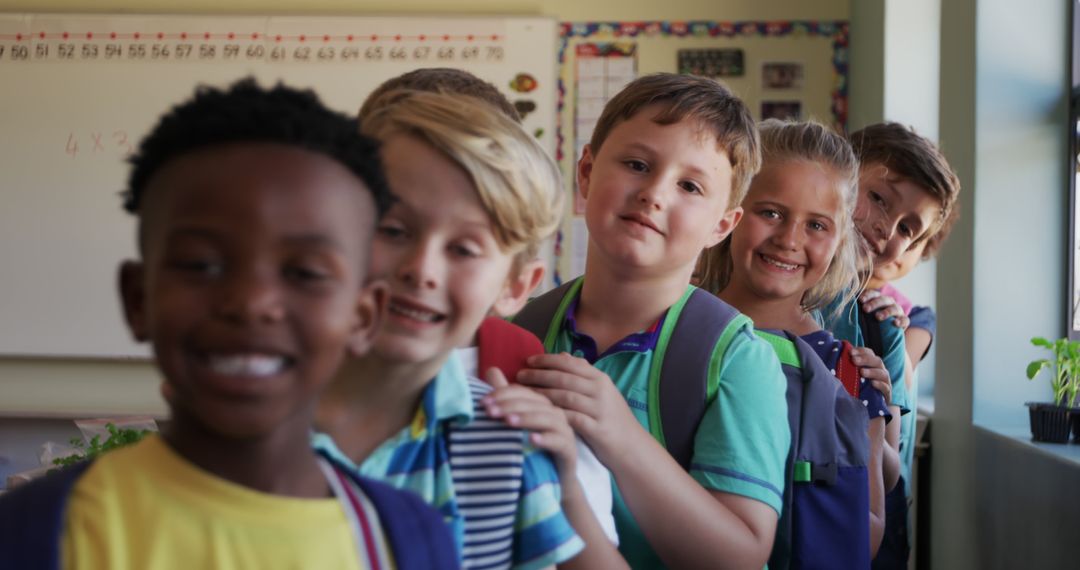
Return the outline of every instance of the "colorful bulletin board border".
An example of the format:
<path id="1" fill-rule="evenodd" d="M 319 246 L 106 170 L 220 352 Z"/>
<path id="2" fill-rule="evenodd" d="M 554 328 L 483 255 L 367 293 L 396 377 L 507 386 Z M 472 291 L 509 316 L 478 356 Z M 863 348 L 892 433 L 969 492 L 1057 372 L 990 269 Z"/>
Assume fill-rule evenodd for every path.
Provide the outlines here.
<path id="1" fill-rule="evenodd" d="M 562 68 L 566 62 L 566 52 L 571 38 L 590 39 L 600 37 L 607 38 L 632 37 L 688 37 L 692 38 L 711 37 L 824 37 L 832 40 L 834 78 L 831 108 L 835 128 L 842 130 L 846 127 L 848 108 L 848 67 L 849 25 L 847 21 L 787 21 L 765 22 L 758 21 L 734 22 L 698 21 L 678 22 L 657 21 L 617 22 L 561 23 L 559 28 L 560 36 L 557 64 Z M 557 114 L 561 118 L 565 105 L 566 89 L 563 76 L 560 72 L 557 102 Z M 558 122 L 558 160 L 562 161 L 562 145 L 561 120 Z"/>
<path id="2" fill-rule="evenodd" d="M 831 95 L 831 109 L 834 127 L 843 132 L 846 128 L 848 111 L 849 22 L 839 21 L 755 21 L 731 22 L 703 21 L 661 21 L 561 23 L 559 27 L 560 38 L 557 58 L 559 69 L 556 120 L 556 159 L 562 165 L 565 158 L 563 150 L 565 139 L 563 123 L 567 92 L 565 81 L 566 52 L 572 38 L 609 40 L 613 38 L 656 37 L 696 38 L 713 37 L 735 38 L 790 37 L 818 37 L 831 39 L 833 51 L 832 63 L 834 72 L 833 89 Z M 561 228 L 556 237 L 556 259 L 554 279 L 557 286 L 562 281 L 558 267 L 564 245 L 564 236 Z"/>

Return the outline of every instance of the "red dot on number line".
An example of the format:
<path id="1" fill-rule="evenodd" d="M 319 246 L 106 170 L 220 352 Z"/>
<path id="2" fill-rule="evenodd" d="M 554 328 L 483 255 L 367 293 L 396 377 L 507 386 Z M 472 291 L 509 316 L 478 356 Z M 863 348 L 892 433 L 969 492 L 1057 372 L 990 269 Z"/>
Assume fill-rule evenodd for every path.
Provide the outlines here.
<path id="1" fill-rule="evenodd" d="M 45 39 L 44 38 L 46 37 L 46 33 L 44 32 L 39 32 L 39 38 Z"/>
<path id="2" fill-rule="evenodd" d="M 474 36 L 470 34 L 470 35 L 467 36 L 467 40 L 469 41 L 473 41 L 474 40 Z"/>
<path id="3" fill-rule="evenodd" d="M 424 35 L 420 35 L 418 39 L 422 42 L 426 40 L 426 36 Z"/>
<path id="4" fill-rule="evenodd" d="M 306 41 L 306 36 L 304 35 L 300 35 L 299 37 L 299 41 L 302 42 Z"/>
<path id="5" fill-rule="evenodd" d="M 207 33 L 204 33 L 204 39 L 210 40 L 209 39 L 211 38 L 211 34 L 209 32 L 205 32 Z"/>
<path id="6" fill-rule="evenodd" d="M 253 40 L 258 39 L 259 35 L 258 33 L 253 33 L 251 36 L 251 37 Z"/>
<path id="7" fill-rule="evenodd" d="M 159 40 L 164 38 L 164 34 L 160 32 L 156 34 L 157 39 L 159 39 Z"/>
<path id="8" fill-rule="evenodd" d="M 69 38 L 69 34 L 68 32 L 64 32 L 62 35 L 63 39 L 67 39 Z"/>
<path id="9" fill-rule="evenodd" d="M 140 39 L 140 33 L 137 32 L 133 34 L 133 38 L 136 39 Z"/>
<path id="10" fill-rule="evenodd" d="M 281 35 L 277 35 L 275 38 L 275 42 L 280 42 L 282 41 L 282 37 Z"/>
<path id="11" fill-rule="evenodd" d="M 499 38 L 499 36 L 497 35 L 492 35 L 491 38 L 493 41 L 497 41 Z"/>
<path id="12" fill-rule="evenodd" d="M 371 41 L 377 41 L 378 39 L 378 35 L 373 34 L 372 36 L 371 34 Z"/>
<path id="13" fill-rule="evenodd" d="M 91 32 L 89 32 L 86 34 L 86 38 L 88 39 L 92 39 L 93 35 Z"/>
<path id="14" fill-rule="evenodd" d="M 402 37 L 401 35 L 397 35 L 394 37 L 395 41 L 401 41 Z"/>
<path id="15" fill-rule="evenodd" d="M 20 33 L 18 34 L 16 34 L 16 39 L 17 41 L 21 41 L 22 39 L 22 34 Z"/>
<path id="16" fill-rule="evenodd" d="M 444 41 L 448 41 L 450 40 L 450 36 L 448 35 L 443 35 L 442 38 Z"/>
<path id="17" fill-rule="evenodd" d="M 182 32 L 180 35 L 181 39 L 187 39 L 188 36 L 186 32 Z"/>
<path id="18" fill-rule="evenodd" d="M 111 32 L 110 35 L 110 39 L 116 39 L 117 35 L 115 32 Z"/>
<path id="19" fill-rule="evenodd" d="M 347 37 L 347 41 L 351 42 L 354 40 L 354 36 L 352 35 L 348 35 Z"/>
<path id="20" fill-rule="evenodd" d="M 331 38 L 330 37 L 329 35 L 324 35 L 323 37 L 323 41 L 325 42 L 329 42 Z"/>
<path id="21" fill-rule="evenodd" d="M 228 34 L 228 39 L 232 40 L 233 39 L 235 38 L 235 34 L 231 32 L 229 33 Z"/>

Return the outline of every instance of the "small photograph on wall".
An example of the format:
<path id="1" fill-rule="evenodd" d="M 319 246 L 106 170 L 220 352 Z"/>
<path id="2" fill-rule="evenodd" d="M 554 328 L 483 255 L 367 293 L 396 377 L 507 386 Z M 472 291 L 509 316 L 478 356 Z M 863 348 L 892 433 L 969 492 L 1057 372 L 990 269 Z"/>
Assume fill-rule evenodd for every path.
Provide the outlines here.
<path id="1" fill-rule="evenodd" d="M 803 84 L 804 68 L 801 63 L 789 62 L 774 62 L 763 64 L 762 78 L 764 89 L 783 90 L 801 89 Z"/>
<path id="2" fill-rule="evenodd" d="M 761 103 L 761 120 L 773 118 L 783 120 L 800 120 L 802 117 L 802 105 L 801 101 L 766 101 Z"/>
<path id="3" fill-rule="evenodd" d="M 745 74 L 744 61 L 744 54 L 742 49 L 726 48 L 728 49 L 682 49 L 677 51 L 677 66 L 679 73 L 703 76 L 712 78 L 741 77 Z"/>

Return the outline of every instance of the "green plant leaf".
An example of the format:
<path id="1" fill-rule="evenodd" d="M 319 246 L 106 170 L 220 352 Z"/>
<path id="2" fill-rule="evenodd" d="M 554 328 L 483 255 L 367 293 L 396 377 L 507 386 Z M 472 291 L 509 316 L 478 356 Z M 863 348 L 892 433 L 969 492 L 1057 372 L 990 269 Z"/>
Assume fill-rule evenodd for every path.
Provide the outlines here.
<path id="1" fill-rule="evenodd" d="M 1048 340 L 1042 337 L 1034 337 L 1030 340 L 1032 345 L 1052 349 L 1053 347 L 1052 343 Z"/>
<path id="2" fill-rule="evenodd" d="M 1045 359 L 1041 359 L 1029 363 L 1026 370 L 1028 379 L 1031 380 L 1035 378 L 1039 374 L 1043 368 L 1048 367 L 1051 363 Z"/>

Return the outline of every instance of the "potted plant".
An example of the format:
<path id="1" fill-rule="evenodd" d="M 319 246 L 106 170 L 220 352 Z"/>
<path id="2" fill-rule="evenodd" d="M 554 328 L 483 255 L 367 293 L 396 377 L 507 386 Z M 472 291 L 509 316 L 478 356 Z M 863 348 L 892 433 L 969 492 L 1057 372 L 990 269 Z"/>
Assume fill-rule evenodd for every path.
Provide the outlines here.
<path id="1" fill-rule="evenodd" d="M 119 428 L 112 423 L 107 423 L 106 426 L 109 436 L 102 444 L 100 435 L 94 435 L 90 440 L 88 445 L 81 437 L 72 438 L 70 442 L 77 452 L 71 455 L 53 459 L 52 463 L 59 469 L 76 464 L 88 459 L 92 459 L 110 450 L 126 446 L 137 442 L 152 431 L 144 429 Z"/>
<path id="2" fill-rule="evenodd" d="M 1052 403 L 1028 402 L 1032 434 L 1036 441 L 1059 443 L 1066 443 L 1069 437 L 1070 427 L 1070 416 L 1080 417 L 1080 411 L 1074 413 L 1072 409 L 1077 403 L 1077 398 L 1080 393 L 1080 341 L 1070 341 L 1067 337 L 1051 341 L 1041 337 L 1033 337 L 1030 342 L 1035 346 L 1045 348 L 1052 352 L 1054 358 L 1031 361 L 1027 367 L 1027 377 L 1031 381 L 1045 369 L 1052 370 L 1050 381 L 1053 394 Z"/>

